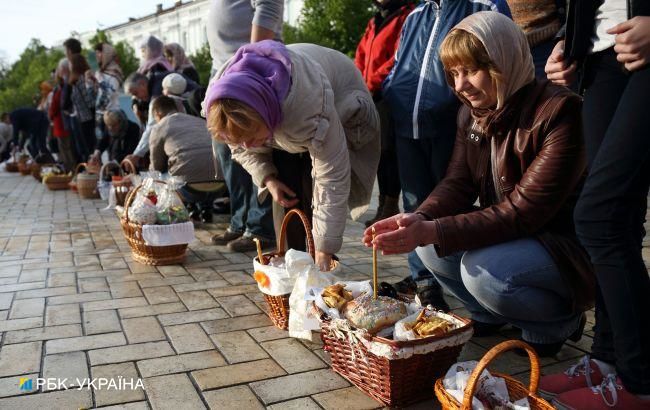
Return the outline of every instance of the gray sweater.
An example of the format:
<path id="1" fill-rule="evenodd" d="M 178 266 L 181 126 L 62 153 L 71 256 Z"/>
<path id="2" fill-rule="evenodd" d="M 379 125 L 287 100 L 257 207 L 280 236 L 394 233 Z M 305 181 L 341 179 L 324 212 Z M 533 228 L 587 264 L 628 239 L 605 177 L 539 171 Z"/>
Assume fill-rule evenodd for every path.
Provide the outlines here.
<path id="1" fill-rule="evenodd" d="M 170 176 L 181 177 L 186 183 L 201 182 L 215 181 L 215 165 L 212 157 L 211 138 L 206 127 L 205 121 L 200 118 L 181 113 L 174 113 L 163 118 L 152 130 L 149 141 L 150 151 L 151 169 L 163 172 L 169 172 Z"/>
<path id="2" fill-rule="evenodd" d="M 249 43 L 253 24 L 274 31 L 277 39 L 281 38 L 282 23 L 284 8 L 284 0 L 211 0 L 208 16 L 207 35 L 213 62 L 213 71 L 217 71 L 241 46 Z"/>

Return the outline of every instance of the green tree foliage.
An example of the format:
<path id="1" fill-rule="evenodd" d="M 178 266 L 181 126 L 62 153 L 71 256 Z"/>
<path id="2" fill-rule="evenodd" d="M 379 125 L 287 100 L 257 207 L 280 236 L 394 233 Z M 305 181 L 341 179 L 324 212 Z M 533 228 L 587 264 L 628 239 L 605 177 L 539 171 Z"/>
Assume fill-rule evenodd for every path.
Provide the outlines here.
<path id="1" fill-rule="evenodd" d="M 283 31 L 283 38 L 287 44 L 299 42 L 313 43 L 335 49 L 353 57 L 357 46 L 374 11 L 371 1 L 355 0 L 306 0 L 296 28 L 285 24 Z"/>
<path id="2" fill-rule="evenodd" d="M 139 61 L 135 54 L 134 50 L 129 44 L 124 41 L 121 41 L 113 45 L 119 58 L 119 63 L 121 67 L 125 77 L 132 73 L 136 71 L 139 66 Z"/>
<path id="3" fill-rule="evenodd" d="M 35 95 L 39 94 L 39 84 L 43 81 L 51 80 L 51 73 L 56 67 L 60 59 L 64 57 L 63 51 L 56 49 L 50 49 L 42 45 L 40 41 L 36 39 L 32 39 L 17 61 L 0 76 L 0 111 L 7 112 L 20 107 L 29 106 L 33 106 L 33 99 Z"/>
<path id="4" fill-rule="evenodd" d="M 119 63 L 125 76 L 125 77 L 137 70 L 139 63 L 134 50 L 128 43 L 121 41 L 115 44 L 112 43 L 109 35 L 103 30 L 97 30 L 95 35 L 89 41 L 91 52 L 98 43 L 108 43 L 114 46 L 115 49 L 118 56 Z"/>
<path id="5" fill-rule="evenodd" d="M 207 86 L 209 80 L 212 67 L 212 58 L 210 52 L 210 48 L 208 43 L 205 43 L 196 53 L 190 56 L 190 59 L 194 65 L 196 69 L 199 74 L 200 84 L 203 86 Z"/>

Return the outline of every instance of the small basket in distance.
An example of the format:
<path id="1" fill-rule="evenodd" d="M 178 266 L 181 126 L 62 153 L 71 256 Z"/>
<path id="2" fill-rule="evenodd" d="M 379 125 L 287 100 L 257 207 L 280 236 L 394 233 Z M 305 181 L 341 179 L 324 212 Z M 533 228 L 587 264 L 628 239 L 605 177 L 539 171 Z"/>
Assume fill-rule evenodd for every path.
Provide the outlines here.
<path id="1" fill-rule="evenodd" d="M 76 168 L 76 180 L 77 190 L 80 197 L 86 199 L 96 199 L 101 198 L 97 189 L 97 183 L 99 179 L 98 173 L 91 173 L 86 163 L 79 163 Z M 85 169 L 86 173 L 81 172 Z M 90 169 L 94 169 L 92 166 Z"/>
<path id="2" fill-rule="evenodd" d="M 120 164 L 122 172 L 120 177 L 112 179 L 113 186 L 115 190 L 116 202 L 118 206 L 124 206 L 125 201 L 128 194 L 133 188 L 133 184 L 130 175 L 137 175 L 137 169 L 133 162 L 125 158 Z"/>
<path id="3" fill-rule="evenodd" d="M 55 165 L 54 168 L 58 169 L 59 174 L 53 174 L 47 175 L 42 177 L 42 181 L 45 186 L 50 190 L 65 190 L 69 189 L 69 184 L 72 179 L 72 175 L 66 173 L 59 167 Z"/>
<path id="4" fill-rule="evenodd" d="M 463 399 L 463 403 L 459 403 L 454 397 L 447 392 L 444 386 L 442 377 L 435 382 L 435 394 L 439 401 L 443 410 L 471 410 L 472 406 L 472 398 L 476 391 L 481 373 L 485 370 L 489 363 L 499 355 L 507 351 L 515 349 L 522 349 L 527 352 L 531 366 L 530 382 L 527 389 L 522 383 L 510 376 L 498 373 L 491 372 L 492 376 L 504 378 L 511 401 L 515 401 L 527 397 L 531 410 L 551 410 L 555 408 L 539 396 L 537 392 L 540 373 L 539 362 L 539 358 L 531 346 L 522 341 L 514 340 L 509 340 L 496 345 L 485 354 L 469 377 Z"/>
<path id="5" fill-rule="evenodd" d="M 121 225 L 126 239 L 132 250 L 132 256 L 134 260 L 142 264 L 159 266 L 164 265 L 178 264 L 184 261 L 188 244 L 173 245 L 167 246 L 152 246 L 145 243 L 142 233 L 142 225 L 133 221 L 129 221 L 129 207 L 135 198 L 137 193 L 142 188 L 142 184 L 137 187 L 128 194 L 124 207 L 124 212 L 120 220 Z M 166 184 L 162 180 L 155 183 Z"/>

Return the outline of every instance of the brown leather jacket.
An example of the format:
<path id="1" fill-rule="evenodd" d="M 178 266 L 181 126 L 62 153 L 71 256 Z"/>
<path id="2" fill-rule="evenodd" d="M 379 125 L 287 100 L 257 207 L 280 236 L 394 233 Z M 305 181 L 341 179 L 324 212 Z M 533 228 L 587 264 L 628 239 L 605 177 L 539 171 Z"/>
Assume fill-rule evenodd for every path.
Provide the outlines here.
<path id="1" fill-rule="evenodd" d="M 446 256 L 455 252 L 480 248 L 525 237 L 535 237 L 550 253 L 572 290 L 576 310 L 592 307 L 594 298 L 595 280 L 588 256 L 576 239 L 573 220 L 573 211 L 581 186 L 586 166 L 584 143 L 582 132 L 580 97 L 565 88 L 535 80 L 514 94 L 504 108 L 493 116 L 474 118 L 466 105 L 462 106 L 458 115 L 458 127 L 454 150 L 446 176 L 416 211 L 437 222 L 438 243 L 434 245 L 439 256 Z M 473 206 L 478 196 L 481 205 L 478 209 Z"/>

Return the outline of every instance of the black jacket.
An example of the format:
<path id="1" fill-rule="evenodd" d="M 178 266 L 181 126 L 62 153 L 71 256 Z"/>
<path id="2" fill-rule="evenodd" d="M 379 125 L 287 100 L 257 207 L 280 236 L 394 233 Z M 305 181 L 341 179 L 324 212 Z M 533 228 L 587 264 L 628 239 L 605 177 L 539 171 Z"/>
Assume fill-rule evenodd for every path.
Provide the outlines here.
<path id="1" fill-rule="evenodd" d="M 140 127 L 136 124 L 128 120 L 128 124 L 125 131 L 121 135 L 113 137 L 109 136 L 107 131 L 99 143 L 97 149 L 101 152 L 108 149 L 109 160 L 114 160 L 119 163 L 128 155 L 134 151 L 140 139 Z"/>
<path id="2" fill-rule="evenodd" d="M 595 33 L 595 20 L 596 12 L 604 0 L 568 0 L 567 15 L 566 25 L 564 29 L 565 47 L 564 52 L 565 58 L 569 61 L 577 61 L 581 65 L 593 44 L 593 40 Z M 638 16 L 650 16 L 650 1 L 646 0 L 627 0 L 628 15 L 628 19 Z"/>

